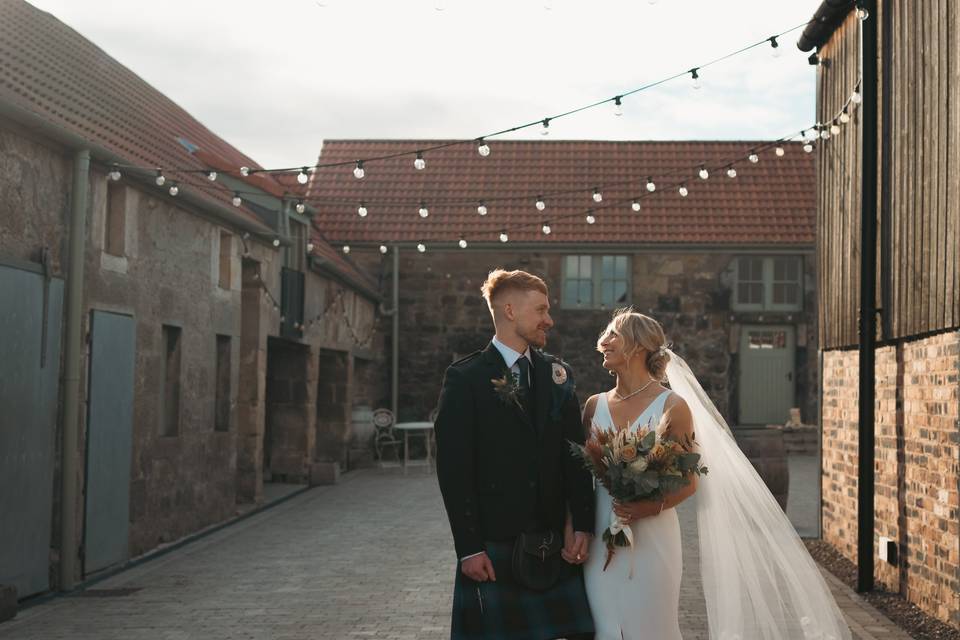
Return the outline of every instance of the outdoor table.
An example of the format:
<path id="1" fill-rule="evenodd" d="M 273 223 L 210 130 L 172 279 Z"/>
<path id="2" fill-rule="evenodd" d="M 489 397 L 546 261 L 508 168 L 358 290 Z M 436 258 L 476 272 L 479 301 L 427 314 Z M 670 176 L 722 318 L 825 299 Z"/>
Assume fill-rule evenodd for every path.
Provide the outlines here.
<path id="1" fill-rule="evenodd" d="M 426 458 L 422 461 L 428 467 L 428 471 L 432 464 L 432 439 L 434 426 L 432 422 L 426 421 L 418 422 L 401 422 L 394 425 L 394 429 L 401 430 L 404 435 L 404 461 L 403 466 L 405 475 L 410 462 L 409 455 L 409 441 L 410 437 L 423 437 L 426 451 Z"/>

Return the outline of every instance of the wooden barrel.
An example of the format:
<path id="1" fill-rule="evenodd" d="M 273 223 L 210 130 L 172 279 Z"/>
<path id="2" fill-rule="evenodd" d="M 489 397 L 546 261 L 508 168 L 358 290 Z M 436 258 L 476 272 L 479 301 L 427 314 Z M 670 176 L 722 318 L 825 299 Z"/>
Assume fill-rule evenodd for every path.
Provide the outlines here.
<path id="1" fill-rule="evenodd" d="M 780 505 L 782 509 L 786 510 L 789 485 L 789 471 L 782 431 L 778 428 L 764 427 L 737 427 L 733 431 L 737 442 L 743 452 L 748 458 Z"/>

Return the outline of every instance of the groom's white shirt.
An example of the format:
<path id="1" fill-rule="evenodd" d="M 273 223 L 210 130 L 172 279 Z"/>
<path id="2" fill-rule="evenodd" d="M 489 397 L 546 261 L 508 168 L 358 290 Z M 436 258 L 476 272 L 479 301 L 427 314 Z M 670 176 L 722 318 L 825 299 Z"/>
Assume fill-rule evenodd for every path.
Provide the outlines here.
<path id="1" fill-rule="evenodd" d="M 492 344 L 496 347 L 503 357 L 505 362 L 512 373 L 519 375 L 520 371 L 518 362 L 521 357 L 526 357 L 530 365 L 531 379 L 533 366 L 529 345 L 523 354 L 502 343 L 495 335 L 492 340 Z M 532 379 L 527 381 L 532 385 Z"/>
<path id="2" fill-rule="evenodd" d="M 530 377 L 532 378 L 533 365 L 529 347 L 521 354 L 503 343 L 495 336 L 494 336 L 491 342 L 497 348 L 511 372 L 517 376 L 520 374 L 520 368 L 518 362 L 521 357 L 526 357 L 530 364 Z M 462 561 L 485 552 L 479 552 L 461 558 Z M 528 381 L 532 384 L 532 380 Z"/>

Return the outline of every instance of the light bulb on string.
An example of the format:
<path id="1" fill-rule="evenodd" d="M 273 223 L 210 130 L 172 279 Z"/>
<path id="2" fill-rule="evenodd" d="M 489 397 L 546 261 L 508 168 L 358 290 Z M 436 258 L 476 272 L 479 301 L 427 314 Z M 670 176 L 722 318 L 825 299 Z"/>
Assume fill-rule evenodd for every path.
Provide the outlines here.
<path id="1" fill-rule="evenodd" d="M 156 169 L 157 176 L 156 174 L 155 182 L 157 186 L 163 186 L 167 180 L 163 174 L 162 169 Z"/>
<path id="2" fill-rule="evenodd" d="M 840 123 L 845 124 L 849 123 L 851 118 L 845 106 L 839 117 Z"/>
<path id="3" fill-rule="evenodd" d="M 698 174 L 701 179 L 706 180 L 709 178 L 709 172 L 705 166 L 706 165 L 701 165 Z"/>
<path id="4" fill-rule="evenodd" d="M 634 199 L 631 205 L 631 209 L 635 212 L 639 212 L 641 209 L 641 205 L 639 201 L 640 200 Z"/>
<path id="5" fill-rule="evenodd" d="M 119 181 L 122 177 L 118 166 L 113 164 L 108 174 L 108 178 L 113 181 Z"/>
<path id="6" fill-rule="evenodd" d="M 820 137 L 825 140 L 829 139 L 831 136 L 830 128 L 825 125 L 820 125 Z"/>
<path id="7" fill-rule="evenodd" d="M 306 206 L 303 200 L 301 199 L 300 199 L 295 206 L 295 209 L 298 214 L 304 214 L 306 210 Z"/>
<path id="8" fill-rule="evenodd" d="M 589 211 L 586 216 L 585 219 L 587 223 L 587 224 L 591 225 L 595 223 L 596 222 L 596 218 L 592 211 Z"/>
<path id="9" fill-rule="evenodd" d="M 499 235 L 499 239 L 501 243 L 506 243 L 509 241 L 509 237 L 506 231 L 507 230 L 502 230 Z"/>
<path id="10" fill-rule="evenodd" d="M 544 222 L 541 228 L 543 234 L 546 235 L 550 235 L 552 232 L 552 228 L 549 222 L 549 221 L 545 222 Z"/>
<path id="11" fill-rule="evenodd" d="M 809 153 L 813 152 L 814 147 L 813 143 L 811 141 L 807 141 L 803 146 L 803 148 L 804 152 Z"/>
<path id="12" fill-rule="evenodd" d="M 386 254 L 388 251 L 388 247 L 385 245 L 380 245 L 379 249 L 381 254 Z"/>
<path id="13" fill-rule="evenodd" d="M 783 157 L 785 154 L 785 150 L 783 146 L 777 146 L 775 149 L 775 155 L 779 157 Z"/>
<path id="14" fill-rule="evenodd" d="M 699 68 L 694 68 L 690 70 L 692 82 L 692 88 L 696 90 L 700 89 L 702 85 L 700 79 L 699 72 Z"/>
<path id="15" fill-rule="evenodd" d="M 541 121 L 542 127 L 541 131 L 541 135 L 546 136 L 550 134 L 549 128 L 550 122 L 550 118 L 546 118 Z"/>
<path id="16" fill-rule="evenodd" d="M 300 171 L 297 176 L 297 180 L 299 184 L 304 185 L 309 181 L 309 176 L 307 172 L 307 167 L 303 167 Z"/>
<path id="17" fill-rule="evenodd" d="M 861 104 L 863 99 L 858 87 L 855 91 L 851 94 L 850 101 L 855 104 Z"/>
<path id="18" fill-rule="evenodd" d="M 168 193 L 172 196 L 177 196 L 179 192 L 179 187 L 176 183 L 172 183 L 168 189 Z"/>
<path id="19" fill-rule="evenodd" d="M 728 177 L 732 179 L 737 177 L 737 171 L 732 165 L 728 167 L 727 172 L 726 172 Z"/>
<path id="20" fill-rule="evenodd" d="M 349 254 L 351 250 L 350 246 L 348 245 L 344 245 L 342 248 L 342 250 L 344 254 Z"/>
<path id="21" fill-rule="evenodd" d="M 426 245 L 422 242 L 421 242 L 417 244 L 417 251 L 421 253 L 425 253 L 427 248 L 426 249 Z"/>
<path id="22" fill-rule="evenodd" d="M 857 12 L 857 16 L 862 22 L 868 19 L 870 14 L 868 10 L 862 2 L 858 2 Z"/>
<path id="23" fill-rule="evenodd" d="M 841 131 L 841 129 L 839 125 L 837 120 L 836 120 L 831 124 L 830 129 L 830 133 L 835 136 L 839 134 Z"/>
<path id="24" fill-rule="evenodd" d="M 244 177 L 248 177 L 250 173 L 250 168 L 246 166 L 242 166 L 240 169 L 240 175 Z"/>
<path id="25" fill-rule="evenodd" d="M 239 194 L 235 193 L 232 199 L 232 203 L 234 207 L 239 207 L 242 203 L 242 199 Z"/>
<path id="26" fill-rule="evenodd" d="M 771 36 L 769 40 L 772 50 L 771 55 L 775 58 L 781 57 L 781 52 L 778 41 L 776 36 Z"/>
<path id="27" fill-rule="evenodd" d="M 488 209 L 483 200 L 478 203 L 477 210 L 478 214 L 482 216 L 486 216 L 488 212 Z"/>
<path id="28" fill-rule="evenodd" d="M 681 184 L 678 190 L 679 195 L 682 197 L 686 197 L 689 195 L 689 191 L 685 184 Z"/>
<path id="29" fill-rule="evenodd" d="M 535 206 L 537 210 L 541 211 L 545 210 L 546 206 L 546 204 L 542 196 L 538 196 L 536 202 L 535 201 Z"/>
<path id="30" fill-rule="evenodd" d="M 279 237 L 277 237 L 273 239 L 272 243 L 274 247 L 279 247 L 281 243 Z"/>
<path id="31" fill-rule="evenodd" d="M 592 200 L 597 203 L 600 203 L 603 199 L 602 193 L 600 192 L 599 188 L 594 188 L 592 195 Z"/>
<path id="32" fill-rule="evenodd" d="M 461 249 L 465 249 L 468 247 L 468 243 L 465 238 L 461 235 L 459 241 L 458 240 L 458 245 Z"/>
<path id="33" fill-rule="evenodd" d="M 646 189 L 647 191 L 652 193 L 656 190 L 656 186 L 652 178 L 653 177 L 648 177 L 646 185 Z"/>
<path id="34" fill-rule="evenodd" d="M 213 170 L 210 170 L 206 172 L 206 176 L 209 181 L 214 182 L 217 180 L 218 175 L 217 171 Z"/>
<path id="35" fill-rule="evenodd" d="M 425 203 L 421 201 L 418 213 L 421 218 L 427 218 L 429 215 L 429 211 Z"/>
<path id="36" fill-rule="evenodd" d="M 314 249 L 314 243 L 309 241 L 306 245 L 306 249 L 308 253 L 312 253 Z"/>
<path id="37" fill-rule="evenodd" d="M 358 215 L 362 218 L 365 218 L 368 214 L 368 210 L 364 203 L 360 201 L 360 203 L 357 210 Z"/>
<path id="38" fill-rule="evenodd" d="M 425 160 L 421 151 L 416 151 L 416 157 L 414 161 L 414 166 L 416 170 L 421 170 L 425 169 L 426 165 Z"/>
<path id="39" fill-rule="evenodd" d="M 619 117 L 623 115 L 622 100 L 622 96 L 616 96 L 614 99 L 614 115 Z"/>
<path id="40" fill-rule="evenodd" d="M 753 150 L 752 149 L 748 159 L 750 162 L 755 164 L 759 162 L 759 157 L 757 153 Z"/>
<path id="41" fill-rule="evenodd" d="M 365 178 L 365 171 L 364 166 L 362 160 L 357 160 L 356 165 L 353 171 L 355 178 L 360 179 Z"/>
<path id="42" fill-rule="evenodd" d="M 478 138 L 478 145 L 477 149 L 480 156 L 485 157 L 490 156 L 490 148 L 483 138 Z"/>

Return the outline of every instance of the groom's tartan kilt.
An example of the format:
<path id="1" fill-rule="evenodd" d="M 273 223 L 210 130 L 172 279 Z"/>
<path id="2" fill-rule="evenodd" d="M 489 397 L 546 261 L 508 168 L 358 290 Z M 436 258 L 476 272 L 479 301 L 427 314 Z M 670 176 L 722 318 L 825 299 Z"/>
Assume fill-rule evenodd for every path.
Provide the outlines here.
<path id="1" fill-rule="evenodd" d="M 594 629 L 581 568 L 563 563 L 567 570 L 563 578 L 550 590 L 543 592 L 530 591 L 520 586 L 513 579 L 511 569 L 512 542 L 486 543 L 486 551 L 494 567 L 496 582 L 478 583 L 463 575 L 458 562 L 454 594 L 451 627 L 451 640 L 551 640 L 578 634 L 593 633 Z"/>

